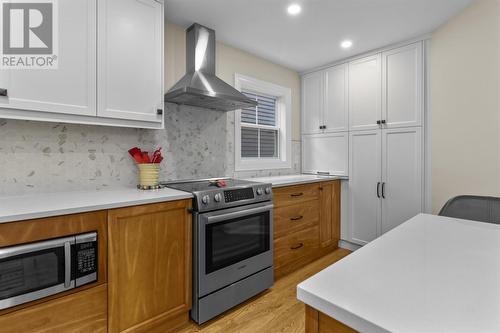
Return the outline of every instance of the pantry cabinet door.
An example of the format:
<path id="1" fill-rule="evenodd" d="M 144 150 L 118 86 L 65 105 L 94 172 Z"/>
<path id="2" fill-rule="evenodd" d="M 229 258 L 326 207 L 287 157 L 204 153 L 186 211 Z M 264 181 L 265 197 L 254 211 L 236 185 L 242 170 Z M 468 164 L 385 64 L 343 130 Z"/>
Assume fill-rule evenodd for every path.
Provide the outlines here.
<path id="1" fill-rule="evenodd" d="M 155 0 L 99 0 L 99 8 L 98 29 L 99 33 L 98 70 L 99 87 L 98 92 L 98 116 L 102 117 L 162 123 L 163 93 L 163 3 Z"/>
<path id="2" fill-rule="evenodd" d="M 325 99 L 324 120 L 325 132 L 331 132 L 348 131 L 348 64 L 343 64 L 329 68 L 325 72 L 325 80 L 326 92 Z"/>
<path id="3" fill-rule="evenodd" d="M 302 77 L 302 134 L 313 134 L 323 132 L 320 128 L 323 124 L 324 96 L 324 72 L 322 71 L 308 74 Z"/>
<path id="4" fill-rule="evenodd" d="M 382 82 L 383 92 L 382 96 L 383 114 L 383 119 L 385 119 L 387 128 L 418 126 L 422 125 L 423 105 L 423 57 L 422 42 L 413 44 L 382 53 L 382 69 L 383 75 Z"/>
<path id="5" fill-rule="evenodd" d="M 0 70 L 0 88 L 7 89 L 7 96 L 0 96 L 0 116 L 4 112 L 1 108 L 18 110 L 16 117 L 23 119 L 32 119 L 28 116 L 23 114 L 24 110 L 40 112 L 40 119 L 46 113 L 59 114 L 67 114 L 85 116 L 96 116 L 96 0 L 73 0 L 69 1 L 59 1 L 57 6 L 58 14 L 58 20 L 54 22 L 58 33 L 57 46 L 58 67 L 54 69 L 18 69 Z"/>
<path id="6" fill-rule="evenodd" d="M 303 161 L 302 165 L 304 173 L 315 173 L 328 174 L 340 176 L 348 176 L 348 138 L 349 136 L 347 132 L 340 132 L 338 133 L 307 135 L 303 135 Z"/>
<path id="7" fill-rule="evenodd" d="M 382 130 L 382 180 L 384 184 L 382 204 L 382 234 L 415 216 L 423 211 L 423 179 L 422 174 L 423 164 L 421 127 L 414 127 L 412 128 L 390 129 Z"/>
<path id="8" fill-rule="evenodd" d="M 367 130 L 379 128 L 377 121 L 382 119 L 381 106 L 381 55 L 379 54 L 363 58 L 349 63 L 349 116 L 350 130 Z"/>
<path id="9" fill-rule="evenodd" d="M 351 242 L 361 245 L 364 245 L 378 237 L 380 233 L 381 204 L 379 196 L 380 190 L 381 174 L 381 130 L 375 130 L 373 131 L 359 131 L 350 133 L 349 188 L 349 213 L 351 224 Z M 377 193 L 378 186 L 379 192 Z"/>

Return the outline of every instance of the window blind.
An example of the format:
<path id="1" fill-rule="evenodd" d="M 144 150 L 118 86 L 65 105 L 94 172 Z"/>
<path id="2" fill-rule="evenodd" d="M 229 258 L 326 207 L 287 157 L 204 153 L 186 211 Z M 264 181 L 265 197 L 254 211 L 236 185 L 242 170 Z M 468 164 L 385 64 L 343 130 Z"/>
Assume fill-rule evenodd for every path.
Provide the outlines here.
<path id="1" fill-rule="evenodd" d="M 277 128 L 277 98 L 254 93 L 249 91 L 241 91 L 248 97 L 258 102 L 256 107 L 242 109 L 241 114 L 241 156 L 245 158 L 274 158 L 278 157 L 278 146 L 279 128 Z"/>

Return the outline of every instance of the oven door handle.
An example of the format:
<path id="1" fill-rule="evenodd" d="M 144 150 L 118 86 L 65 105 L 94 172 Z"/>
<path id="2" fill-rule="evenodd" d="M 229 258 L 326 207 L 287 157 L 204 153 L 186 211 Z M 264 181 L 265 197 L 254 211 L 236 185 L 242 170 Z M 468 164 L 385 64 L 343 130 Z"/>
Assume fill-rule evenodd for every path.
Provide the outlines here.
<path id="1" fill-rule="evenodd" d="M 234 219 L 247 216 L 250 215 L 261 213 L 268 211 L 272 211 L 272 210 L 274 206 L 271 204 L 260 207 L 245 209 L 243 206 L 241 211 L 226 213 L 210 216 L 207 217 L 207 224 L 217 223 L 218 222 L 230 219 Z"/>

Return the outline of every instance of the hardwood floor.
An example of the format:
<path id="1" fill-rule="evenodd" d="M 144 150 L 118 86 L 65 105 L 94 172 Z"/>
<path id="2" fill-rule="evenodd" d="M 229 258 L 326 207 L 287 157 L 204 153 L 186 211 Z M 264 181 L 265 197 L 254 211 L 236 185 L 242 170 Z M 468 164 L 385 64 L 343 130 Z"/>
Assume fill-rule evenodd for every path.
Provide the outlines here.
<path id="1" fill-rule="evenodd" d="M 297 284 L 327 267 L 351 253 L 350 251 L 343 249 L 338 249 L 330 254 L 278 280 L 270 290 L 263 293 L 203 325 L 199 327 L 191 321 L 188 326 L 181 329 L 178 333 L 192 333 L 196 332 L 207 333 L 258 333 L 262 332 L 269 333 L 305 333 L 305 305 L 296 299 L 296 288 Z"/>

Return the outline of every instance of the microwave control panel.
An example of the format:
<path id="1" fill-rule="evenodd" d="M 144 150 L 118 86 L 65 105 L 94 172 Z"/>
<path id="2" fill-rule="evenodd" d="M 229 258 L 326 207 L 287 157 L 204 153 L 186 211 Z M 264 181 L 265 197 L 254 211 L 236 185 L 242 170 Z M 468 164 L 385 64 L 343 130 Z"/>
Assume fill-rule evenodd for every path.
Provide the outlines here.
<path id="1" fill-rule="evenodd" d="M 74 278 L 78 286 L 97 281 L 98 261 L 98 257 L 97 234 L 93 233 L 82 235 L 76 237 L 76 242 L 73 246 L 73 263 L 74 261 L 73 270 Z"/>

